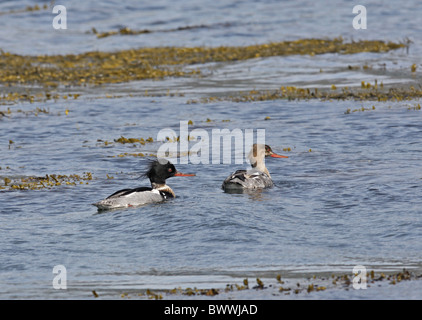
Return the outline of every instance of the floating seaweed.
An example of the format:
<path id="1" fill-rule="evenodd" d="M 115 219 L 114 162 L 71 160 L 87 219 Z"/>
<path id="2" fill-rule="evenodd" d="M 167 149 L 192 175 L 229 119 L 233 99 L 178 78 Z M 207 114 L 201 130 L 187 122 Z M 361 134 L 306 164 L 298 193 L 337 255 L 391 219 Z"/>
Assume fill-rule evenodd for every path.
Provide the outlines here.
<path id="1" fill-rule="evenodd" d="M 363 107 L 355 109 L 351 110 L 353 109 L 348 108 L 345 113 L 346 114 L 348 114 L 356 112 L 362 112 L 371 110 L 375 110 L 377 108 L 374 106 L 370 107 L 372 108 L 367 108 Z"/>
<path id="2" fill-rule="evenodd" d="M 51 188 L 56 186 L 65 185 L 69 185 L 86 184 L 93 179 L 91 172 L 85 172 L 82 176 L 75 174 L 68 175 L 52 174 L 48 175 L 48 174 L 44 177 L 36 177 L 34 176 L 18 178 L 14 178 L 4 177 L 3 179 L 4 185 L 0 185 L 0 189 L 13 190 L 35 190 L 47 188 Z"/>
<path id="3" fill-rule="evenodd" d="M 337 289 L 349 290 L 353 283 L 352 275 L 346 274 L 333 275 L 317 277 L 315 274 L 310 278 L 306 279 L 301 283 L 287 280 L 285 281 L 281 280 L 281 275 L 276 275 L 276 283 L 265 286 L 259 278 L 256 279 L 257 285 L 252 288 L 251 292 L 256 292 L 262 290 L 269 290 L 270 288 L 283 295 L 300 294 L 315 294 L 322 291 Z M 211 288 L 207 288 L 201 289 L 188 287 L 184 289 L 179 287 L 169 290 L 165 289 L 158 292 L 148 289 L 144 292 L 137 293 L 138 296 L 145 296 L 149 299 L 163 299 L 165 295 L 206 296 L 215 296 L 223 293 L 227 293 L 245 290 L 250 290 L 248 278 L 245 278 L 242 285 L 234 284 L 227 284 L 223 289 Z M 403 271 L 389 274 L 382 273 L 377 274 L 372 270 L 366 274 L 366 281 L 368 289 L 377 282 L 381 282 L 385 281 L 387 285 L 394 285 L 402 281 L 408 281 L 420 279 L 422 275 L 409 272 L 404 268 Z M 121 294 L 121 298 L 130 298 L 128 293 Z M 274 295 L 278 293 L 271 293 Z"/>
<path id="4" fill-rule="evenodd" d="M 15 14 L 37 11 L 46 10 L 48 9 L 48 5 L 46 4 L 45 3 L 42 7 L 38 6 L 40 5 L 28 6 L 22 9 L 11 10 L 2 12 L 0 12 L 0 15 Z"/>
<path id="5" fill-rule="evenodd" d="M 411 107 L 406 108 L 409 110 L 421 110 L 421 105 L 419 104 L 416 105 Z"/>
<path id="6" fill-rule="evenodd" d="M 215 25 L 207 25 L 201 24 L 203 25 L 199 25 L 185 26 L 176 28 L 156 30 L 147 29 L 137 30 L 133 30 L 128 27 L 125 27 L 121 28 L 117 31 L 99 32 L 94 28 L 91 29 L 92 33 L 96 35 L 98 39 L 99 38 L 103 38 L 116 35 L 136 35 L 147 34 L 155 32 L 169 32 L 182 31 L 196 29 L 210 28 L 211 27 Z M 222 24 L 215 24 L 217 25 L 224 25 L 226 26 L 228 24 Z"/>
<path id="7" fill-rule="evenodd" d="M 110 156 L 114 158 L 115 157 L 121 158 L 126 157 L 155 157 L 158 155 L 150 153 L 148 154 L 140 152 L 141 153 L 130 153 L 124 152 L 126 153 L 122 153 L 115 156 Z"/>
<path id="8" fill-rule="evenodd" d="M 57 55 L 41 55 L 37 56 L 21 55 L 0 51 L 0 83 L 15 84 L 38 84 L 55 87 L 59 85 L 100 85 L 106 83 L 117 83 L 148 79 L 158 79 L 166 77 L 182 77 L 199 75 L 200 71 L 191 69 L 183 71 L 182 66 L 212 62 L 224 62 L 244 60 L 262 57 L 293 55 L 311 55 L 328 53 L 351 54 L 362 52 L 385 52 L 405 47 L 405 44 L 380 41 L 360 41 L 346 44 L 341 37 L 330 40 L 318 39 L 307 39 L 238 47 L 166 47 L 131 49 L 114 52 L 90 52 L 79 54 Z"/>
<path id="9" fill-rule="evenodd" d="M 146 138 L 148 139 L 140 138 L 126 138 L 122 136 L 119 138 L 114 140 L 115 142 L 123 144 L 130 143 L 132 144 L 139 143 L 142 145 L 146 145 L 144 144 L 149 143 L 155 142 L 154 141 L 152 137 Z"/>
<path id="10" fill-rule="evenodd" d="M 44 92 L 30 93 L 27 89 L 24 93 L 18 92 L 14 92 L 4 93 L 0 95 L 0 105 L 11 105 L 20 102 L 27 102 L 31 103 L 38 102 L 44 102 L 50 100 L 67 99 L 73 96 L 73 99 L 77 99 L 81 94 L 77 93 L 72 94 L 72 93 L 61 95 L 57 93 L 53 94 L 48 92 L 42 93 Z"/>
<path id="11" fill-rule="evenodd" d="M 198 100 L 194 99 L 188 100 L 186 104 L 203 103 L 209 103 L 219 101 L 244 102 L 263 101 L 283 99 L 290 100 L 307 100 L 311 99 L 332 100 L 344 100 L 348 99 L 359 100 L 384 101 L 401 101 L 422 98 L 422 89 L 417 89 L 411 85 L 409 88 L 391 88 L 387 90 L 379 90 L 375 85 L 371 86 L 368 82 L 360 89 L 355 89 L 343 88 L 342 92 L 334 91 L 326 91 L 316 88 L 312 90 L 308 88 L 299 88 L 292 86 L 283 86 L 279 89 L 271 90 L 253 90 L 245 92 L 240 92 L 234 95 L 214 97 L 204 97 Z"/>
<path id="12" fill-rule="evenodd" d="M 411 72 L 416 72 L 417 66 L 416 64 L 412 64 L 411 68 Z"/>

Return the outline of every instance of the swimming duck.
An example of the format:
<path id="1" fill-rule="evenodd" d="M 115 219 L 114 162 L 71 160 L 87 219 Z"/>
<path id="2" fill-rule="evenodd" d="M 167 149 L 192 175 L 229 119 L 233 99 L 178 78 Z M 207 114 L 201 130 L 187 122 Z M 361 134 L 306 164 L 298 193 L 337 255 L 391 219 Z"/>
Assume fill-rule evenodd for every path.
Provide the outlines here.
<path id="1" fill-rule="evenodd" d="M 254 144 L 248 156 L 252 169 L 248 170 L 237 170 L 225 179 L 222 185 L 222 189 L 225 191 L 237 191 L 247 189 L 269 188 L 274 185 L 269 172 L 265 165 L 265 157 L 284 158 L 288 158 L 287 156 L 279 155 L 273 152 L 270 146 L 262 144 Z"/>
<path id="2" fill-rule="evenodd" d="M 174 191 L 166 184 L 166 179 L 176 176 L 195 176 L 195 174 L 185 174 L 178 171 L 172 163 L 165 159 L 161 159 L 150 162 L 148 170 L 142 176 L 149 178 L 152 187 L 140 187 L 132 189 L 123 189 L 114 193 L 105 199 L 93 204 L 101 210 L 130 207 L 151 203 L 155 203 L 163 201 L 169 198 L 176 198 Z"/>

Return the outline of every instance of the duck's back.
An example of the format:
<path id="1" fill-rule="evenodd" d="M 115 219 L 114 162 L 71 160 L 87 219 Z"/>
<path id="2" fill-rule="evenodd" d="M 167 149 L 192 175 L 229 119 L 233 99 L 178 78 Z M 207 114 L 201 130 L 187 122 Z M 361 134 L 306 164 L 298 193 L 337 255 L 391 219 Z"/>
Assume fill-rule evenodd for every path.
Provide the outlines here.
<path id="1" fill-rule="evenodd" d="M 255 169 L 250 170 L 238 170 L 225 179 L 222 185 L 223 190 L 240 189 L 250 189 L 269 188 L 273 186 L 273 182 L 271 178 L 267 174 Z"/>
<path id="2" fill-rule="evenodd" d="M 107 209 L 128 207 L 135 206 L 143 205 L 144 204 L 160 202 L 164 200 L 169 197 L 174 197 L 166 192 L 151 188 L 147 187 L 139 187 L 141 188 L 129 189 L 123 189 L 116 192 L 111 195 L 105 199 L 93 204 L 100 209 Z"/>

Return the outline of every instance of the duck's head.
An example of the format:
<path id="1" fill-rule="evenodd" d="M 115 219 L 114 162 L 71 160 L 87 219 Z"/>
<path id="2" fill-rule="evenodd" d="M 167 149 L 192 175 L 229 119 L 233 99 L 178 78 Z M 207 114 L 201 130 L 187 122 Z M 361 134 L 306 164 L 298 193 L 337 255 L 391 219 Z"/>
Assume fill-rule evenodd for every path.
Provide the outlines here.
<path id="1" fill-rule="evenodd" d="M 278 158 L 288 158 L 288 156 L 285 156 L 277 154 L 273 152 L 270 146 L 266 145 L 265 146 L 265 157 L 269 157 L 267 156 Z"/>
<path id="2" fill-rule="evenodd" d="M 149 168 L 144 175 L 150 179 L 151 183 L 160 184 L 165 184 L 166 179 L 176 176 L 195 176 L 195 174 L 185 174 L 180 172 L 176 170 L 175 166 L 169 161 L 164 159 L 160 159 L 153 161 L 149 164 Z"/>
<path id="3" fill-rule="evenodd" d="M 249 154 L 249 159 L 252 165 L 253 163 L 264 161 L 262 160 L 266 157 L 283 158 L 289 158 L 286 156 L 280 155 L 273 152 L 270 146 L 265 144 L 253 144 L 252 148 Z"/>

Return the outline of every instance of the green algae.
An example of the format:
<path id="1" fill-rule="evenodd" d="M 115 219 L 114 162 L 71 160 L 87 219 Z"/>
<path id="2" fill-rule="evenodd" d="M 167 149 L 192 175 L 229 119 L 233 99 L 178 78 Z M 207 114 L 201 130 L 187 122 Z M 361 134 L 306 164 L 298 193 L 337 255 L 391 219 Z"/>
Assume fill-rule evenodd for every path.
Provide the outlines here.
<path id="1" fill-rule="evenodd" d="M 0 116 L 10 116 L 13 114 L 21 114 L 27 116 L 32 115 L 37 116 L 40 114 L 51 114 L 49 109 L 37 107 L 34 109 L 25 111 L 21 109 L 15 109 L 7 108 L 7 110 L 0 110 Z M 57 115 L 60 115 L 60 113 L 57 113 Z M 66 111 L 65 109 L 65 115 L 66 113 L 67 109 Z"/>
<path id="2" fill-rule="evenodd" d="M 127 138 L 123 136 L 121 136 L 121 137 L 112 141 L 97 139 L 97 143 L 101 143 L 100 146 L 108 147 L 117 144 L 122 144 L 124 145 L 129 144 L 133 146 L 135 146 L 138 144 L 143 146 L 144 145 L 155 142 L 153 141 L 155 140 L 151 137 L 145 138 Z M 156 157 L 156 155 L 151 153 L 137 152 L 128 153 L 130 152 L 125 152 L 117 155 L 109 156 L 113 158 L 134 157 Z"/>
<path id="3" fill-rule="evenodd" d="M 116 155 L 118 156 L 112 156 L 115 157 L 126 157 L 130 156 L 135 157 L 144 157 L 147 155 L 143 153 L 129 153 L 125 152 L 127 153 L 123 153 Z"/>
<path id="4" fill-rule="evenodd" d="M 148 139 L 140 138 L 126 138 L 123 136 L 122 136 L 119 138 L 114 140 L 115 142 L 123 144 L 130 143 L 132 144 L 139 143 L 142 145 L 146 145 L 144 144 L 149 143 L 155 142 L 154 141 L 152 137 L 146 138 Z"/>
<path id="5" fill-rule="evenodd" d="M 366 84 L 364 89 L 341 88 L 343 90 L 322 90 L 317 88 L 313 89 L 305 88 L 299 88 L 292 86 L 283 86 L 278 89 L 272 90 L 252 90 L 227 96 L 217 96 L 205 97 L 198 99 L 189 99 L 186 104 L 203 103 L 211 103 L 224 101 L 239 102 L 265 101 L 282 99 L 291 100 L 307 100 L 311 99 L 332 100 L 346 100 L 350 99 L 354 100 L 385 101 L 400 101 L 417 99 L 422 98 L 422 89 L 417 89 L 411 85 L 409 88 L 390 88 L 387 90 L 380 90 L 375 86 L 369 86 Z"/>
<path id="6" fill-rule="evenodd" d="M 372 108 L 367 108 L 363 107 L 355 109 L 351 110 L 353 109 L 348 108 L 345 113 L 346 114 L 348 114 L 356 112 L 361 112 L 373 110 L 376 110 L 375 106 L 370 107 Z"/>
<path id="7" fill-rule="evenodd" d="M 330 40 L 320 39 L 305 39 L 247 46 L 231 47 L 224 46 L 211 48 L 203 47 L 165 47 L 130 49 L 113 52 L 90 52 L 79 54 L 57 55 L 41 55 L 37 56 L 21 55 L 0 51 L 0 84 L 14 85 L 35 84 L 51 87 L 56 87 L 60 85 L 99 85 L 107 83 L 118 83 L 148 79 L 161 79 L 167 77 L 191 77 L 200 74 L 199 70 L 185 70 L 182 66 L 212 62 L 229 62 L 264 57 L 294 55 L 312 55 L 328 53 L 351 54 L 362 52 L 386 52 L 407 46 L 405 44 L 372 40 L 345 43 L 341 37 Z"/>
<path id="8" fill-rule="evenodd" d="M 155 32 L 172 32 L 190 30 L 194 29 L 198 29 L 209 28 L 216 25 L 207 25 L 201 24 L 203 25 L 196 25 L 180 27 L 167 29 L 157 30 L 146 29 L 136 30 L 131 29 L 127 27 L 124 27 L 117 30 L 118 31 L 99 32 L 94 28 L 92 28 L 92 33 L 96 35 L 98 39 L 111 36 L 120 35 L 136 35 L 147 34 Z M 225 26 L 228 24 L 216 24 Z"/>
<path id="9" fill-rule="evenodd" d="M 3 177 L 3 184 L 0 184 L 0 190 L 30 190 L 49 189 L 57 186 L 66 185 L 89 184 L 87 183 L 93 179 L 91 172 L 86 172 L 82 175 L 75 174 L 67 175 L 53 174 L 47 175 L 43 177 L 37 177 L 33 176 L 17 178 L 11 177 Z"/>
<path id="10" fill-rule="evenodd" d="M 16 14 L 30 12 L 45 10 L 48 10 L 48 6 L 49 5 L 45 4 L 44 5 L 40 7 L 39 5 L 29 6 L 26 7 L 22 9 L 18 9 L 6 11 L 2 11 L 0 12 L 0 16 L 3 15 Z"/>
<path id="11" fill-rule="evenodd" d="M 151 137 L 145 138 L 147 139 L 141 138 L 127 138 L 123 136 L 119 137 L 121 138 L 114 139 L 114 141 L 103 140 L 101 139 L 97 139 L 97 142 L 101 143 L 105 146 L 109 146 L 114 144 L 116 143 L 125 145 L 126 144 L 130 144 L 134 145 L 138 143 L 141 145 L 144 145 L 148 143 L 153 143 L 154 141 L 155 140 Z"/>
<path id="12" fill-rule="evenodd" d="M 4 93 L 0 94 L 0 105 L 12 105 L 17 103 L 26 102 L 32 103 L 37 102 L 45 102 L 51 100 L 55 101 L 61 99 L 67 100 L 68 99 L 76 99 L 82 94 L 78 93 L 71 93 L 65 94 L 53 93 L 46 91 L 47 92 L 42 92 L 38 89 L 36 93 L 31 91 L 27 88 L 24 90 L 17 90 L 19 91 Z"/>
<path id="13" fill-rule="evenodd" d="M 417 106 L 416 104 L 413 106 L 407 108 L 407 110 L 421 110 L 421 106 L 418 102 Z"/>
<path id="14" fill-rule="evenodd" d="M 140 292 L 135 291 L 131 294 L 127 292 L 120 294 L 120 298 L 131 298 L 133 294 L 139 297 L 144 297 L 150 299 L 161 300 L 167 296 L 171 298 L 178 295 L 187 296 L 207 296 L 211 297 L 226 293 L 236 292 L 245 290 L 258 293 L 263 290 L 272 290 L 272 295 L 279 295 L 318 294 L 318 292 L 329 290 L 349 290 L 353 288 L 353 279 L 354 275 L 346 274 L 333 275 L 322 275 L 320 276 L 314 275 L 298 282 L 293 279 L 281 279 L 281 275 L 276 275 L 276 282 L 272 282 L 266 286 L 260 278 L 256 278 L 256 285 L 250 288 L 248 278 L 243 279 L 243 284 L 228 284 L 223 288 L 205 288 L 201 289 L 194 287 L 189 287 L 185 288 L 177 287 L 173 289 L 155 290 L 147 289 Z M 409 270 L 403 269 L 402 271 L 389 273 L 376 273 L 372 270 L 366 274 L 366 281 L 368 289 L 383 282 L 389 285 L 395 285 L 400 282 L 405 281 L 412 281 L 420 279 L 422 275 L 411 272 Z M 93 296 L 98 297 L 97 292 Z"/>

